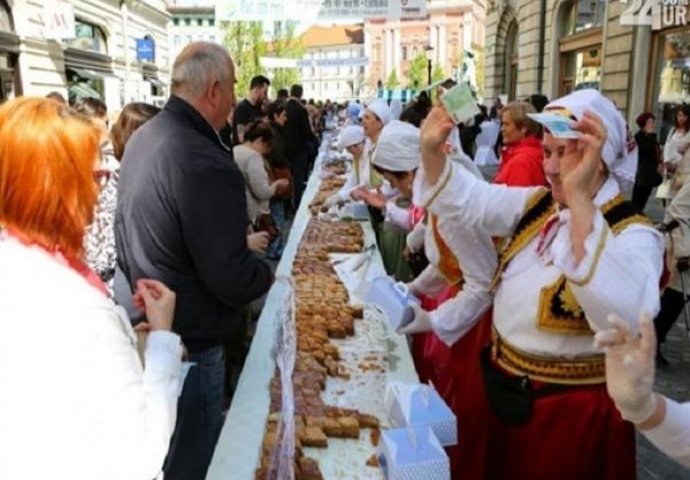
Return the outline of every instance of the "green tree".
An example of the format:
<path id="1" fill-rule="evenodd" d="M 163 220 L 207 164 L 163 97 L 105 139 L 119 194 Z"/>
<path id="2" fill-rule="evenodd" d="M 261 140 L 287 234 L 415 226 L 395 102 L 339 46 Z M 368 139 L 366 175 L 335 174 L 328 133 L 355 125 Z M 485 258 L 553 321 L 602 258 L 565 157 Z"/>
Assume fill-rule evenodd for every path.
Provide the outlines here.
<path id="1" fill-rule="evenodd" d="M 432 83 L 435 82 L 443 80 L 446 78 L 443 69 L 439 63 L 436 63 L 433 69 L 432 74 Z"/>
<path id="2" fill-rule="evenodd" d="M 386 87 L 387 89 L 392 90 L 398 87 L 400 83 L 398 79 L 396 70 L 394 68 L 390 73 L 386 82 Z"/>
<path id="3" fill-rule="evenodd" d="M 422 51 L 416 55 L 410 64 L 407 76 L 410 87 L 419 89 L 427 84 L 427 61 L 425 53 Z"/>
<path id="4" fill-rule="evenodd" d="M 224 40 L 224 44 L 235 62 L 237 82 L 236 87 L 236 91 L 239 96 L 245 96 L 249 89 L 251 78 L 264 72 L 260 64 L 260 58 L 265 55 L 267 48 L 266 42 L 263 38 L 263 30 L 261 22 L 232 21 L 224 23 L 223 28 L 225 35 Z"/>
<path id="5" fill-rule="evenodd" d="M 485 67 L 485 58 L 484 51 L 483 47 L 474 47 L 474 55 L 476 71 L 476 79 L 478 91 L 478 96 L 483 96 L 484 91 L 485 75 L 484 69 Z"/>
<path id="6" fill-rule="evenodd" d="M 275 20 L 274 24 L 273 35 L 271 47 L 271 55 L 280 58 L 286 58 L 301 59 L 304 53 L 304 48 L 300 37 L 295 37 L 295 33 L 296 23 L 289 21 L 284 22 Z M 300 75 L 300 68 L 278 68 L 274 71 L 271 85 L 275 92 L 282 88 L 288 88 L 293 84 L 298 83 Z"/>

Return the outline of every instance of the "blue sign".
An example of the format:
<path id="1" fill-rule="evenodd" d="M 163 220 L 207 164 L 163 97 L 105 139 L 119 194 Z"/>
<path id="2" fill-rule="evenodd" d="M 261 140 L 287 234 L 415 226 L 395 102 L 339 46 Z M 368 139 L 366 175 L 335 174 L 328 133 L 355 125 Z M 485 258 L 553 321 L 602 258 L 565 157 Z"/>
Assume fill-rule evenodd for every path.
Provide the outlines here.
<path id="1" fill-rule="evenodd" d="M 147 36 L 140 39 L 136 39 L 136 46 L 137 60 L 141 60 L 155 62 L 155 42 L 153 38 Z"/>

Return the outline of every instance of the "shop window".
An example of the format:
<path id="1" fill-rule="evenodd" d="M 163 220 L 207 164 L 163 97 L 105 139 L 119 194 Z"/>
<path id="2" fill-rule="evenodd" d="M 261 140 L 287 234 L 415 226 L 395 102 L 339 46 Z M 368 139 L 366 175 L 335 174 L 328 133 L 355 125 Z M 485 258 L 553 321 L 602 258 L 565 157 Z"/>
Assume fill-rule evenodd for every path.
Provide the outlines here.
<path id="1" fill-rule="evenodd" d="M 106 36 L 103 30 L 98 26 L 88 22 L 76 18 L 75 22 L 76 38 L 67 40 L 67 43 L 72 47 L 80 49 L 104 54 L 108 54 L 107 47 Z"/>
<path id="2" fill-rule="evenodd" d="M 653 82 L 654 88 L 652 102 L 653 110 L 659 120 L 662 140 L 672 126 L 677 106 L 683 103 L 690 103 L 690 32 L 682 29 L 669 32 L 661 32 L 654 38 L 654 76 Z"/>
<path id="3" fill-rule="evenodd" d="M 563 71 L 560 94 L 565 95 L 575 90 L 586 89 L 590 88 L 598 90 L 601 76 L 601 47 L 595 47 L 593 48 L 568 52 L 562 56 L 563 62 L 561 67 Z"/>
<path id="4" fill-rule="evenodd" d="M 517 89 L 519 54 L 519 32 L 517 22 L 513 21 L 509 26 L 506 38 L 506 46 L 505 75 L 504 82 L 505 80 L 506 92 L 512 102 L 516 97 Z"/>
<path id="5" fill-rule="evenodd" d="M 605 21 L 605 12 L 606 4 L 605 0 L 576 0 L 569 6 L 565 21 L 565 35 L 570 35 L 593 28 L 602 27 Z"/>
<path id="6" fill-rule="evenodd" d="M 14 31 L 10 9 L 8 4 L 4 0 L 0 0 L 0 31 L 14 33 Z"/>

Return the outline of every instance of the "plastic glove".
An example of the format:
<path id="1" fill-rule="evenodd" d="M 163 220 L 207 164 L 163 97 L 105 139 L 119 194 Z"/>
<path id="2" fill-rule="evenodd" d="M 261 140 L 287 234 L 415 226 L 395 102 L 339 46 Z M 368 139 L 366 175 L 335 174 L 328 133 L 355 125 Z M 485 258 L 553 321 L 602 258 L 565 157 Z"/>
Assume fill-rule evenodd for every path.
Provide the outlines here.
<path id="1" fill-rule="evenodd" d="M 607 320 L 614 328 L 598 332 L 595 337 L 595 345 L 600 348 L 604 348 L 606 355 L 606 376 L 608 393 L 614 401 L 623 418 L 634 423 L 641 423 L 648 419 L 656 410 L 656 397 L 653 393 L 655 362 L 656 337 L 652 322 L 648 314 L 642 313 L 640 320 L 640 337 L 631 335 L 629 324 L 616 315 L 610 315 Z"/>
<path id="2" fill-rule="evenodd" d="M 409 334 L 432 331 L 432 325 L 429 313 L 422 309 L 420 305 L 415 302 L 409 302 L 409 305 L 413 308 L 415 315 L 413 320 L 409 323 L 397 330 L 397 333 L 406 335 Z"/>

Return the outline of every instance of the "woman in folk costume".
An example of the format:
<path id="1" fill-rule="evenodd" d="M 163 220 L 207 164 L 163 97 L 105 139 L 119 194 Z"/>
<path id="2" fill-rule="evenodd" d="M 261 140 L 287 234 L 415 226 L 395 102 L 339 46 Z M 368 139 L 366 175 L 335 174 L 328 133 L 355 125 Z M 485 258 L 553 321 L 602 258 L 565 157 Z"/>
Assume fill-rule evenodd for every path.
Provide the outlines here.
<path id="1" fill-rule="evenodd" d="M 683 104 L 678 108 L 674 122 L 674 126 L 667 136 L 663 154 L 668 171 L 672 173 L 672 184 L 669 198 L 673 197 L 690 177 L 690 105 Z"/>
<path id="2" fill-rule="evenodd" d="M 449 450 L 452 478 L 473 479 L 483 479 L 485 465 L 474 460 L 484 452 L 488 439 L 487 420 L 490 414 L 483 390 L 477 390 L 476 385 L 481 383 L 481 367 L 479 361 L 479 352 L 490 342 L 492 314 L 490 309 L 482 318 L 473 325 L 463 326 L 462 331 L 455 331 L 454 322 L 448 322 L 450 335 L 446 334 L 439 328 L 439 333 L 422 331 L 428 328 L 429 322 L 423 320 L 408 327 L 408 334 L 421 329 L 414 337 L 414 359 L 421 378 L 432 381 L 455 414 L 464 434 L 460 436 L 458 445 Z M 543 151 L 540 144 L 535 148 L 531 141 L 541 136 L 541 127 L 527 116 L 530 107 L 513 103 L 503 109 L 511 116 L 507 119 L 511 124 L 506 130 L 510 148 L 520 152 L 506 159 L 502 175 L 495 177 L 494 182 L 511 186 L 542 186 L 545 182 L 542 163 Z M 460 285 L 452 285 L 431 301 L 422 301 L 424 311 L 430 311 L 456 295 Z M 483 178 L 471 160 L 467 165 L 459 156 L 451 156 L 452 161 L 460 163 L 470 172 L 479 178 Z M 526 149 L 516 146 L 524 140 L 530 145 Z M 453 128 L 449 141 L 453 139 Z M 494 272 L 483 272 L 490 275 Z"/>
<path id="3" fill-rule="evenodd" d="M 613 103 L 594 90 L 580 90 L 553 102 L 546 109 L 572 119 L 583 135 L 577 140 L 558 139 L 547 132 L 544 139 L 544 169 L 552 188 L 521 188 L 485 184 L 448 161 L 442 149 L 453 122 L 442 108 L 435 109 L 422 127 L 422 169 L 415 182 L 415 198 L 431 215 L 454 218 L 463 229 L 476 229 L 506 239 L 499 251 L 498 269 L 494 278 L 493 331 L 491 347 L 482 351 L 483 381 L 475 387 L 485 390 L 493 414 L 488 425 L 490 436 L 486 451 L 476 461 L 486 461 L 485 478 L 576 479 L 618 479 L 635 477 L 635 442 L 632 425 L 623 420 L 606 393 L 603 352 L 593 344 L 593 332 L 608 328 L 607 317 L 612 311 L 634 320 L 643 310 L 655 314 L 659 308 L 659 282 L 663 265 L 663 238 L 621 193 L 632 186 L 636 169 L 636 152 L 624 120 Z M 472 316 L 465 312 L 455 317 L 456 329 L 462 331 Z M 466 247 L 477 256 L 476 245 Z M 469 275 L 470 263 L 463 273 Z"/>
<path id="4" fill-rule="evenodd" d="M 418 310 L 417 318 L 423 318 L 427 325 L 419 331 L 430 331 L 433 324 L 442 340 L 436 339 L 434 333 L 415 335 L 413 347 L 415 362 L 420 378 L 424 382 L 431 381 L 440 394 L 457 414 L 454 391 L 458 388 L 456 371 L 466 370 L 470 358 L 465 358 L 444 344 L 453 345 L 466 331 L 458 330 L 446 331 L 444 325 L 456 325 L 456 316 L 467 314 L 475 317 L 485 311 L 491 304 L 490 283 L 496 267 L 496 254 L 488 235 L 481 231 L 463 229 L 452 216 L 440 217 L 433 215 L 426 219 L 424 246 L 430 265 L 408 286 L 422 301 L 422 309 Z M 404 196 L 411 197 L 413 182 L 421 160 L 419 128 L 402 122 L 392 122 L 384 128 L 373 161 L 374 167 Z M 405 213 L 389 201 L 385 209 L 387 219 L 405 218 Z M 470 329 L 474 318 L 466 318 L 463 322 Z M 448 453 L 456 458 L 459 450 L 453 447 Z M 459 419 L 459 427 L 466 436 L 465 425 Z M 477 434 L 486 429 L 486 425 L 480 423 Z M 415 333 L 415 328 L 408 331 L 404 329 L 402 333 Z M 466 253 L 465 257 L 456 256 L 456 252 Z M 474 251 L 469 245 L 483 251 Z M 440 296 L 446 290 L 445 297 Z"/>
<path id="5" fill-rule="evenodd" d="M 365 147 L 366 139 L 363 128 L 358 125 L 351 125 L 344 128 L 341 132 L 338 138 L 338 144 L 340 149 L 348 152 L 353 157 L 352 168 L 346 178 L 345 184 L 341 187 L 339 191 L 329 197 L 325 202 L 328 207 L 339 203 L 344 203 L 351 200 L 351 194 L 359 187 L 365 184 L 364 179 L 370 178 L 370 165 L 363 157 Z"/>

